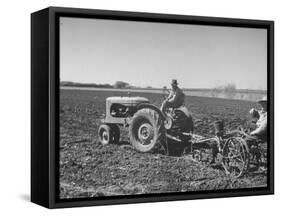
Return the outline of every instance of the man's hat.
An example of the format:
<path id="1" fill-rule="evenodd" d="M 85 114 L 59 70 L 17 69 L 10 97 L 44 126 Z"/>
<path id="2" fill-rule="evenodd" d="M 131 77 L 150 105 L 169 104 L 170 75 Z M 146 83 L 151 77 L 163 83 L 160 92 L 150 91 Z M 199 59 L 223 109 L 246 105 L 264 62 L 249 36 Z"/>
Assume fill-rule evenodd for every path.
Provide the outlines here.
<path id="1" fill-rule="evenodd" d="M 257 101 L 258 103 L 267 102 L 267 96 L 264 96 L 263 98 Z"/>
<path id="2" fill-rule="evenodd" d="M 177 80 L 175 79 L 173 79 L 171 83 L 173 85 L 178 85 Z"/>

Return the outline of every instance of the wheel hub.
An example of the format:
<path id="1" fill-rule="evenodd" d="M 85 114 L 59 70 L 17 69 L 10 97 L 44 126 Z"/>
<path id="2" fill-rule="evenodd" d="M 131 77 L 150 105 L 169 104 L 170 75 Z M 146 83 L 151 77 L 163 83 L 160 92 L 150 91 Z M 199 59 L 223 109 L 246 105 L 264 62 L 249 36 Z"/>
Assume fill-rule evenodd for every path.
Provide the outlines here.
<path id="1" fill-rule="evenodd" d="M 102 134 L 102 139 L 104 140 L 108 140 L 108 136 L 109 137 L 107 132 L 105 131 L 103 131 Z"/>
<path id="2" fill-rule="evenodd" d="M 145 123 L 141 125 L 138 130 L 138 136 L 141 141 L 145 144 L 149 144 L 151 140 L 153 137 L 153 129 L 151 125 L 147 123 Z"/>
<path id="3" fill-rule="evenodd" d="M 165 129 L 169 130 L 170 129 L 171 129 L 173 124 L 173 120 L 171 116 L 169 115 L 167 115 L 166 120 L 165 118 L 164 125 Z"/>

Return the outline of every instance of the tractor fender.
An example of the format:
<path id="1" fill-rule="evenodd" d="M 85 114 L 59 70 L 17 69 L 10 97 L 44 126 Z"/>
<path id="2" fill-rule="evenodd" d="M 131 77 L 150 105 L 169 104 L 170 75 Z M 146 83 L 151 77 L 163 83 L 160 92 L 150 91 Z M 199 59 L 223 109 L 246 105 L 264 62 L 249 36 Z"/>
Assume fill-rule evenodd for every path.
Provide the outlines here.
<path id="1" fill-rule="evenodd" d="M 148 108 L 146 109 L 151 109 L 155 111 L 160 115 L 163 120 L 166 120 L 166 117 L 165 116 L 157 106 L 150 104 L 146 103 L 142 103 L 137 106 L 137 110 L 145 109 Z"/>
<path id="2" fill-rule="evenodd" d="M 189 111 L 186 106 L 181 106 L 177 108 L 174 110 L 178 110 L 182 112 L 187 116 L 185 117 L 191 118 L 192 117 L 190 112 Z"/>

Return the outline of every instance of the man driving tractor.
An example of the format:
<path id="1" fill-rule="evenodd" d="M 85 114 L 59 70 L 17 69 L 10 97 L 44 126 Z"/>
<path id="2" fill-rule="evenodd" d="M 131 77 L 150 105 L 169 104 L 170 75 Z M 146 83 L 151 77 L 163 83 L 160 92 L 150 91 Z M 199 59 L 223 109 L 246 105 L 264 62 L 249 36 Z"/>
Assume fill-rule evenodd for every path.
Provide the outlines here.
<path id="1" fill-rule="evenodd" d="M 183 92 L 178 86 L 178 84 L 176 79 L 173 79 L 171 83 L 172 90 L 171 90 L 169 95 L 163 102 L 161 108 L 160 108 L 162 112 L 166 110 L 166 109 L 171 107 L 172 108 L 178 108 L 183 105 L 184 105 L 184 100 L 185 96 Z"/>

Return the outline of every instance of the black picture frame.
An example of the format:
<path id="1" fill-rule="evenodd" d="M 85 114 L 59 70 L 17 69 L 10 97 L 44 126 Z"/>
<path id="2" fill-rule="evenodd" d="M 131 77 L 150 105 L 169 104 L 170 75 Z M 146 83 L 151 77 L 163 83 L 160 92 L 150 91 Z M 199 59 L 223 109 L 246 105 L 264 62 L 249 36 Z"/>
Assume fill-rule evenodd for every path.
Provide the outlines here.
<path id="1" fill-rule="evenodd" d="M 153 202 L 213 198 L 242 196 L 274 194 L 274 21 L 238 19 L 192 16 L 116 11 L 85 9 L 50 7 L 45 9 L 32 13 L 31 18 L 31 201 L 48 208 L 54 208 L 86 206 L 119 204 Z M 267 90 L 269 113 L 268 118 L 269 124 L 268 131 L 269 135 L 268 158 L 268 183 L 266 188 L 256 188 L 215 191 L 208 191 L 177 193 L 161 194 L 120 196 L 93 198 L 71 199 L 59 199 L 58 195 L 59 185 L 58 179 L 59 175 L 59 93 L 59 27 L 58 18 L 63 17 L 89 18 L 154 22 L 192 24 L 218 26 L 261 28 L 267 29 L 267 60 L 268 92 Z"/>

